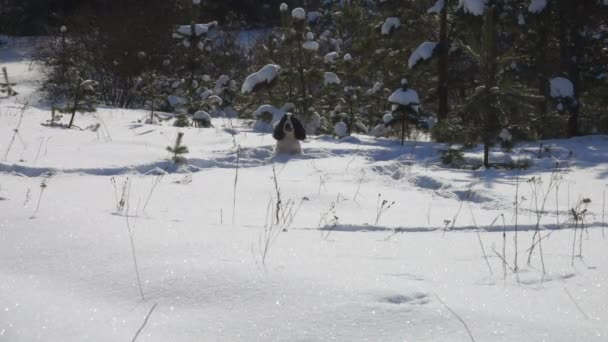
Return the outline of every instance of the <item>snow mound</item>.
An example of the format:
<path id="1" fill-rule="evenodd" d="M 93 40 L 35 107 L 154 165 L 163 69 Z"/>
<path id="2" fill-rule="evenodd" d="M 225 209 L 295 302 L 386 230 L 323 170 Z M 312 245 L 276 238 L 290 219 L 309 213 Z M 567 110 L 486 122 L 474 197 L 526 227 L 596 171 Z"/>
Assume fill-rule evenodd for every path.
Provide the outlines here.
<path id="1" fill-rule="evenodd" d="M 420 60 L 426 60 L 430 59 L 433 55 L 436 47 L 437 47 L 437 43 L 433 42 L 427 42 L 429 41 L 423 43 L 419 46 L 416 49 L 411 55 L 408 61 L 408 66 L 411 70 Z"/>
<path id="2" fill-rule="evenodd" d="M 273 64 L 268 64 L 259 70 L 259 71 L 248 76 L 242 86 L 241 91 L 243 93 L 249 93 L 253 92 L 256 87 L 262 84 L 268 84 L 272 82 L 277 76 L 280 69 L 280 66 Z"/>
<path id="3" fill-rule="evenodd" d="M 569 79 L 561 77 L 557 77 L 550 80 L 550 91 L 551 97 L 556 98 L 574 98 L 574 87 L 572 83 Z"/>

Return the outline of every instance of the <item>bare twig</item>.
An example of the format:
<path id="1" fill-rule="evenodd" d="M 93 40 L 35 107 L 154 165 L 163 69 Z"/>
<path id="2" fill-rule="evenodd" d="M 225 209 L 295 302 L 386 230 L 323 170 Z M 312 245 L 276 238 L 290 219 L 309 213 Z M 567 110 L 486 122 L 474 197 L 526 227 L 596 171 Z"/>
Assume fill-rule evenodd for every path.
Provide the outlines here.
<path id="1" fill-rule="evenodd" d="M 163 175 L 158 175 L 154 178 L 152 186 L 146 200 L 142 209 L 142 212 L 144 212 L 156 187 L 160 182 L 161 178 L 162 180 Z"/>
<path id="2" fill-rule="evenodd" d="M 480 234 L 480 229 L 477 224 L 475 218 L 474 214 L 470 205 L 469 204 L 469 208 L 473 222 L 476 228 L 476 232 L 483 256 L 486 262 L 490 275 L 493 275 L 493 272 L 484 248 L 482 240 Z M 495 218 L 491 225 L 492 227 L 496 221 L 498 217 L 496 218 Z"/>
<path id="3" fill-rule="evenodd" d="M 447 309 L 462 323 L 466 330 L 472 342 L 475 342 L 475 340 L 466 322 L 453 310 L 443 301 L 435 294 L 435 296 L 440 303 Z"/>
<path id="4" fill-rule="evenodd" d="M 578 303 L 570 293 L 567 289 L 566 287 L 563 287 L 564 290 L 568 296 L 585 318 L 585 319 L 589 320 L 589 316 L 586 314 Z"/>
<path id="5" fill-rule="evenodd" d="M 137 331 L 135 335 L 132 340 L 132 342 L 135 342 L 139 335 L 146 325 L 151 315 L 157 306 L 158 303 L 155 303 L 151 308 L 145 318 L 144 321 L 140 327 Z"/>
<path id="6" fill-rule="evenodd" d="M 608 189 L 608 185 L 606 185 L 603 192 L 603 196 L 602 213 L 602 236 L 604 240 L 605 238 L 605 229 L 606 225 L 605 220 L 605 212 L 606 194 L 606 190 Z"/>
<path id="7" fill-rule="evenodd" d="M 126 198 L 127 198 L 125 205 L 125 218 L 129 237 L 134 267 L 135 272 L 141 299 L 144 300 L 145 298 L 138 265 L 136 254 L 134 239 L 134 226 L 132 228 L 129 220 L 130 198 L 130 183 L 127 179 L 127 194 Z"/>
<path id="8" fill-rule="evenodd" d="M 236 224 L 235 223 L 236 207 L 236 195 L 237 191 L 238 177 L 240 162 L 240 152 L 241 146 L 237 144 L 236 149 L 236 160 L 235 175 L 233 189 L 233 196 L 232 217 L 232 225 Z"/>
<path id="9" fill-rule="evenodd" d="M 20 117 L 18 122 L 16 126 L 13 130 L 13 132 L 14 132 L 5 152 L 5 153 L 2 159 L 2 162 L 5 162 L 11 149 L 16 137 L 19 135 L 19 130 L 23 119 L 24 113 L 27 111 L 28 105 L 27 101 L 20 109 Z"/>
<path id="10" fill-rule="evenodd" d="M 519 199 L 519 183 L 520 169 L 518 168 L 517 172 L 516 181 L 515 206 L 515 222 L 514 229 L 515 227 L 514 238 L 514 247 L 515 248 L 514 255 L 514 270 L 518 272 L 518 231 Z"/>

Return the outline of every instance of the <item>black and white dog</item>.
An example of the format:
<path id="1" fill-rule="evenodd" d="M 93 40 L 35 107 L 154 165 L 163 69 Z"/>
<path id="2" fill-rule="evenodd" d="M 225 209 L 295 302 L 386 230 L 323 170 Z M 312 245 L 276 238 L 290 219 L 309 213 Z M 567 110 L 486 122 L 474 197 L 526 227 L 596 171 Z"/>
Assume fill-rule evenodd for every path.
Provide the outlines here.
<path id="1" fill-rule="evenodd" d="M 287 113 L 275 126 L 273 134 L 273 138 L 277 140 L 275 151 L 276 154 L 301 154 L 302 150 L 300 140 L 306 140 L 306 132 L 301 122 L 290 113 Z"/>

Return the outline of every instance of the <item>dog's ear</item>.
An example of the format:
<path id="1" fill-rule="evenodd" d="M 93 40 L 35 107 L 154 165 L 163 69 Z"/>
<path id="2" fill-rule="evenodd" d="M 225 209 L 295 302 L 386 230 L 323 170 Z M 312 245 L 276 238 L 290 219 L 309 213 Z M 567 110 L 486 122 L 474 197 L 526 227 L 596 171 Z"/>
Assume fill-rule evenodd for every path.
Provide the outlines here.
<path id="1" fill-rule="evenodd" d="M 305 140 L 306 138 L 306 132 L 303 126 L 300 121 L 296 118 L 292 116 L 291 121 L 294 128 L 294 134 L 296 139 L 299 140 Z"/>
<path id="2" fill-rule="evenodd" d="M 287 121 L 287 116 L 285 115 L 275 126 L 273 133 L 273 138 L 276 140 L 281 140 L 285 137 L 284 126 L 286 119 Z"/>

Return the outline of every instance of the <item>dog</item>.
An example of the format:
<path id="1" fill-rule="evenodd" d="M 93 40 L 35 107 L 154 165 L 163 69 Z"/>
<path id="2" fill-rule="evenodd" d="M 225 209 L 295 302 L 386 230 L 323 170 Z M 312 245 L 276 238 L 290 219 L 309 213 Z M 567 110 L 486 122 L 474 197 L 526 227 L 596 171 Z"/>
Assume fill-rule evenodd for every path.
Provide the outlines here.
<path id="1" fill-rule="evenodd" d="M 275 154 L 301 154 L 302 152 L 300 141 L 306 139 L 306 132 L 301 122 L 290 113 L 286 113 L 282 118 L 275 126 L 273 134 L 273 137 L 277 142 L 275 150 Z"/>

